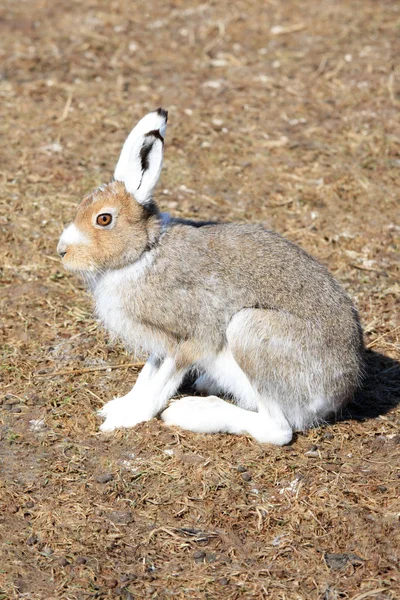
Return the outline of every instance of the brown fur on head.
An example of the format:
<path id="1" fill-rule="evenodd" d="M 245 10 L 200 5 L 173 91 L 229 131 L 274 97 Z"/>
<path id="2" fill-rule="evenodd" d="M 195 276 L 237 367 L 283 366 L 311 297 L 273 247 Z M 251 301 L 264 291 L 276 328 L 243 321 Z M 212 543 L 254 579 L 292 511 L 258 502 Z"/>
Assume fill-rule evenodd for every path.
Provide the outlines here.
<path id="1" fill-rule="evenodd" d="M 65 229 L 61 236 L 57 249 L 68 269 L 87 273 L 120 268 L 130 264 L 137 260 L 145 250 L 153 244 L 161 227 L 157 208 L 152 198 L 152 192 L 158 180 L 162 166 L 164 139 L 167 123 L 167 112 L 160 108 L 144 116 L 133 129 L 124 144 L 114 174 L 115 181 L 107 185 L 101 186 L 83 200 L 78 209 L 74 222 Z"/>
<path id="2" fill-rule="evenodd" d="M 153 243 L 160 225 L 154 203 L 143 205 L 139 204 L 127 190 L 122 182 L 115 181 L 107 185 L 102 186 L 89 195 L 85 197 L 79 206 L 73 223 L 63 231 L 58 247 L 58 252 L 62 255 L 65 267 L 71 270 L 95 272 L 100 270 L 120 268 L 132 263 L 139 258 L 143 251 Z M 107 225 L 101 224 L 102 219 L 101 215 L 111 215 L 111 222 Z"/>

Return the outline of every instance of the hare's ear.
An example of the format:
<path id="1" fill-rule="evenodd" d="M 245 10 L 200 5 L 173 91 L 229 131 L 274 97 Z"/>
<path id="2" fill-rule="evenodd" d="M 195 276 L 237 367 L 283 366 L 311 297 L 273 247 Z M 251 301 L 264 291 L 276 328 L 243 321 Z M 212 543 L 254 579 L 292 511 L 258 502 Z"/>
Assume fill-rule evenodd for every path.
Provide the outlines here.
<path id="1" fill-rule="evenodd" d="M 150 203 L 152 199 L 152 192 L 158 180 L 162 168 L 164 139 L 166 131 L 168 112 L 160 108 L 144 116 L 133 129 L 124 143 L 114 174 L 115 180 L 123 182 L 128 192 L 132 194 L 139 203 L 143 204 Z"/>

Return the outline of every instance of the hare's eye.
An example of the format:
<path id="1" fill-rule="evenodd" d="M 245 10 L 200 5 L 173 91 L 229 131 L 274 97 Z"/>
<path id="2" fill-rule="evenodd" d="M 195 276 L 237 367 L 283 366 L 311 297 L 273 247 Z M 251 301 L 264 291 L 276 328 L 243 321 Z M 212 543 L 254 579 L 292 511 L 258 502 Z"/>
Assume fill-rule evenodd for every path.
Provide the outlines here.
<path id="1" fill-rule="evenodd" d="M 104 213 L 97 216 L 96 223 L 101 226 L 105 226 L 109 225 L 112 221 L 112 215 L 108 213 Z"/>

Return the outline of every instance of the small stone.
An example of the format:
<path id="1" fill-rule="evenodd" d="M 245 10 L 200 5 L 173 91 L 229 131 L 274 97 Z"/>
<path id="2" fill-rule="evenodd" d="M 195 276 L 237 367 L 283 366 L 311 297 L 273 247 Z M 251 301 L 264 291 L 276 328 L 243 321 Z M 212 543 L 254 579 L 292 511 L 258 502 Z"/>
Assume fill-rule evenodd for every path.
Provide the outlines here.
<path id="1" fill-rule="evenodd" d="M 29 501 L 25 504 L 25 508 L 28 508 L 29 509 L 34 507 L 34 503 L 33 501 Z"/>
<path id="2" fill-rule="evenodd" d="M 305 455 L 313 458 L 317 458 L 319 457 L 318 446 L 314 445 L 312 445 L 305 453 Z"/>
<path id="3" fill-rule="evenodd" d="M 27 540 L 27 542 L 26 542 L 28 546 L 32 546 L 38 542 L 38 540 L 37 536 L 33 535 L 31 535 Z"/>
<path id="4" fill-rule="evenodd" d="M 224 577 L 218 580 L 219 584 L 224 586 L 229 584 L 228 578 Z"/>
<path id="5" fill-rule="evenodd" d="M 199 550 L 199 551 L 194 552 L 193 557 L 196 563 L 200 563 L 203 562 L 206 556 L 206 553 L 203 551 Z"/>
<path id="6" fill-rule="evenodd" d="M 323 467 L 326 471 L 333 472 L 339 472 L 340 470 L 340 465 L 335 463 L 327 463 L 323 465 Z"/>
<path id="7" fill-rule="evenodd" d="M 334 436 L 333 433 L 328 431 L 329 432 L 324 433 L 322 437 L 322 438 L 326 440 L 330 440 L 333 439 Z"/>
<path id="8" fill-rule="evenodd" d="M 125 525 L 130 523 L 134 520 L 133 519 L 131 511 L 114 511 L 110 513 L 109 517 L 112 522 L 116 524 L 125 524 Z"/>
<path id="9" fill-rule="evenodd" d="M 20 413 L 22 412 L 22 408 L 18 406 L 13 406 L 12 408 L 12 412 L 15 413 Z"/>
<path id="10" fill-rule="evenodd" d="M 87 563 L 87 559 L 85 557 L 81 556 L 80 556 L 76 559 L 76 563 L 79 565 L 83 565 Z"/>
<path id="11" fill-rule="evenodd" d="M 38 418 L 40 419 L 34 419 L 29 421 L 29 426 L 31 431 L 35 432 L 39 432 L 44 430 L 47 427 L 43 418 Z"/>
<path id="12" fill-rule="evenodd" d="M 250 473 L 246 471 L 242 473 L 242 479 L 247 482 L 251 481 L 252 477 Z"/>
<path id="13" fill-rule="evenodd" d="M 107 587 L 111 589 L 116 588 L 118 585 L 118 581 L 116 579 L 112 579 L 107 582 Z"/>
<path id="14" fill-rule="evenodd" d="M 377 488 L 379 492 L 384 493 L 387 491 L 387 487 L 383 485 L 379 485 Z"/>
<path id="15" fill-rule="evenodd" d="M 61 567 L 65 567 L 69 565 L 69 561 L 64 557 L 62 557 L 58 559 L 57 564 Z"/>
<path id="16" fill-rule="evenodd" d="M 338 570 L 344 568 L 348 564 L 355 566 L 363 564 L 363 560 L 357 555 L 353 553 L 325 553 L 324 558 L 327 565 L 330 569 L 334 570 Z"/>
<path id="17" fill-rule="evenodd" d="M 246 467 L 242 466 L 244 465 L 240 465 L 237 467 L 237 471 L 240 473 L 243 473 L 247 471 Z"/>
<path id="18" fill-rule="evenodd" d="M 110 473 L 102 473 L 96 477 L 96 481 L 99 483 L 104 484 L 109 482 L 113 480 L 113 475 Z"/>

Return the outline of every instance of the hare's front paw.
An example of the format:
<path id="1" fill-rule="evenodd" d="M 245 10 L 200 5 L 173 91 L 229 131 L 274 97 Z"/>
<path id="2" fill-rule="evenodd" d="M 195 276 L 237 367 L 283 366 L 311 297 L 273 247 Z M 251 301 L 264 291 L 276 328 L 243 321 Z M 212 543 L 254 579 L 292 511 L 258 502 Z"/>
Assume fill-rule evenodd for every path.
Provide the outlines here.
<path id="1" fill-rule="evenodd" d="M 99 416 L 105 418 L 104 423 L 100 426 L 100 430 L 104 432 L 109 432 L 121 427 L 133 427 L 137 424 L 151 419 L 152 415 L 145 411 L 142 406 L 139 406 L 130 399 L 125 397 L 121 397 L 108 402 L 98 412 Z"/>

